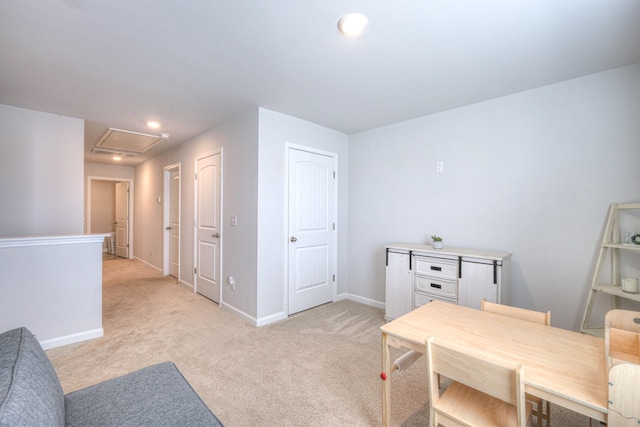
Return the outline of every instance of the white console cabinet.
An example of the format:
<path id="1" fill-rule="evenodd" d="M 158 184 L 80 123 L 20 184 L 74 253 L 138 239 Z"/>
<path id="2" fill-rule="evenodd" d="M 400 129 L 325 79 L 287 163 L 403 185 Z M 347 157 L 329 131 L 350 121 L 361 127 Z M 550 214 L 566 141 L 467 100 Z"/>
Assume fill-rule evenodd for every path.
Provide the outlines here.
<path id="1" fill-rule="evenodd" d="M 418 307 L 434 300 L 438 300 L 479 309 L 481 300 L 505 304 L 510 304 L 509 282 L 511 253 L 504 252 L 458 248 L 433 249 L 431 245 L 403 244 L 386 245 L 386 304 L 385 319 L 389 321 L 401 316 Z"/>

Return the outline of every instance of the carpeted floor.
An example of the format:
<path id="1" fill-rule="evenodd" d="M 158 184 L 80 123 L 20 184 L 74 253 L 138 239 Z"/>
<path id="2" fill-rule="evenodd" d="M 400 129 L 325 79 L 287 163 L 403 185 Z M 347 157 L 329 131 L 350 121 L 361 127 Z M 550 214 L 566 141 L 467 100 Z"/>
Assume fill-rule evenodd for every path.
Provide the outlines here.
<path id="1" fill-rule="evenodd" d="M 94 340 L 49 350 L 48 354 L 60 378 L 65 393 L 159 362 L 173 361 L 206 403 L 226 426 L 378 426 L 381 418 L 380 355 L 380 326 L 384 323 L 382 310 L 349 301 L 327 304 L 292 316 L 285 321 L 259 328 L 247 325 L 240 319 L 220 309 L 218 305 L 177 284 L 174 278 L 161 276 L 159 272 L 137 260 L 114 259 L 103 262 L 103 325 L 106 336 Z M 392 408 L 393 426 L 427 426 L 428 415 L 426 377 L 423 357 L 406 371 L 393 373 L 392 382 Z M 554 406 L 552 410 L 553 426 L 573 427 L 590 426 L 587 418 Z M 398 349 L 391 357 L 402 354 Z"/>

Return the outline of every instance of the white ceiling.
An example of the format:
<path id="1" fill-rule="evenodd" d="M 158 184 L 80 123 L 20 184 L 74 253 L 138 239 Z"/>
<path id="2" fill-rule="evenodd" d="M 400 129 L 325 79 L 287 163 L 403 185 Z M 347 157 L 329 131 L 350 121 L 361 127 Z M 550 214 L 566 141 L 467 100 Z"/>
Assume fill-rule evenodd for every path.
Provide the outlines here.
<path id="1" fill-rule="evenodd" d="M 160 131 L 172 135 L 145 154 L 152 155 L 221 124 L 259 105 L 349 134 L 629 64 L 640 62 L 640 0 L 629 0 L 141 0 L 1 0 L 0 5 L 0 103 L 85 119 L 85 145 L 89 151 L 109 127 L 154 134 L 144 123 L 152 118 L 162 123 Z M 336 24 L 342 14 L 355 11 L 366 14 L 370 23 L 362 37 L 350 40 L 338 32 Z M 86 160 L 112 162 L 108 156 L 87 155 Z M 125 160 L 130 166 L 149 157 L 144 155 Z"/>

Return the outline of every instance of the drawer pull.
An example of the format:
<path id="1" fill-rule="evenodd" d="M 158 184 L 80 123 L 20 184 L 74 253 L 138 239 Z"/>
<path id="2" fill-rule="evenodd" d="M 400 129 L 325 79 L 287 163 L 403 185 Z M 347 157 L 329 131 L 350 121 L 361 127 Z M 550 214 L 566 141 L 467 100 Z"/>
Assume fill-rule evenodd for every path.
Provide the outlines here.
<path id="1" fill-rule="evenodd" d="M 432 283 L 429 285 L 433 288 L 440 289 L 442 288 L 442 285 L 433 283 Z"/>
<path id="2" fill-rule="evenodd" d="M 432 266 L 430 266 L 430 269 L 434 271 L 442 271 L 442 267 Z"/>

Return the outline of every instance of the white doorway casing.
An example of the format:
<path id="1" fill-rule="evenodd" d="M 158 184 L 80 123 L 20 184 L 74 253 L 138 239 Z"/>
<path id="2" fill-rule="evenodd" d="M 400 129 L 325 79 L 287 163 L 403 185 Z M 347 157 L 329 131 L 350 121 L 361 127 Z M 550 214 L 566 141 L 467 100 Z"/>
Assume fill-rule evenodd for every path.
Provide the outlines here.
<path id="1" fill-rule="evenodd" d="M 181 163 L 177 163 L 164 167 L 163 172 L 163 197 L 164 201 L 163 210 L 163 274 L 174 276 L 179 282 L 181 279 L 180 275 L 181 219 Z"/>
<path id="2" fill-rule="evenodd" d="M 194 291 L 218 303 L 221 301 L 221 259 L 222 237 L 221 222 L 222 208 L 221 204 L 222 178 L 222 150 L 214 154 L 200 157 L 195 160 L 194 195 Z"/>
<path id="3" fill-rule="evenodd" d="M 287 224 L 288 256 L 287 275 L 288 315 L 335 300 L 336 292 L 337 248 L 337 180 L 336 174 L 337 154 L 294 145 L 287 145 Z"/>
<path id="4" fill-rule="evenodd" d="M 122 182 L 127 182 L 129 187 L 128 198 L 128 218 L 134 218 L 134 180 L 126 178 L 119 178 L 96 176 L 88 176 L 87 178 L 86 199 L 86 230 L 87 234 L 92 234 L 91 217 L 91 190 L 93 181 L 110 181 L 115 183 Z M 134 244 L 133 235 L 134 223 L 130 221 L 128 222 L 127 240 L 129 245 L 128 250 L 128 259 L 133 257 Z"/>

